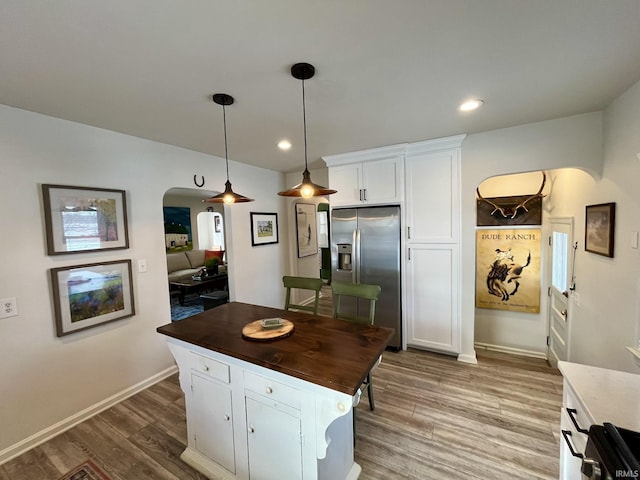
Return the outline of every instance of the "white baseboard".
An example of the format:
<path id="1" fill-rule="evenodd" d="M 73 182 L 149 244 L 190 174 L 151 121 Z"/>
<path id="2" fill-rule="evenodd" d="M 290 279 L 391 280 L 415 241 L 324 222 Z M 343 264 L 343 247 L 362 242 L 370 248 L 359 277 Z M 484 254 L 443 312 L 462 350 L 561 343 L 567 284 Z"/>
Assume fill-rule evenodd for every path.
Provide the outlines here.
<path id="1" fill-rule="evenodd" d="M 536 358 L 547 360 L 547 356 L 545 352 L 533 351 L 522 349 L 490 344 L 476 342 L 474 345 L 476 349 L 482 349 L 505 353 Z"/>
<path id="2" fill-rule="evenodd" d="M 153 385 L 178 372 L 177 366 L 172 366 L 140 382 L 65 419 L 38 432 L 15 444 L 0 451 L 0 465 L 1 465 L 29 450 L 101 412 Z"/>
<path id="3" fill-rule="evenodd" d="M 473 354 L 459 354 L 456 359 L 460 362 L 472 364 L 477 364 L 477 360 L 476 355 L 474 350 Z"/>

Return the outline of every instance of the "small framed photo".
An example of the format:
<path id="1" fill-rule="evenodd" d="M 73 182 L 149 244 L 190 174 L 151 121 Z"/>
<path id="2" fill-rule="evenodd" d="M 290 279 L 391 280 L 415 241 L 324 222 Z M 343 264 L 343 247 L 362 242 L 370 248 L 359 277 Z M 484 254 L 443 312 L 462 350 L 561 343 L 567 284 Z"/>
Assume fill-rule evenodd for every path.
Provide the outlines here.
<path id="1" fill-rule="evenodd" d="M 127 225 L 126 194 L 124 190 L 106 189 L 42 184 L 48 255 L 54 255 L 129 248 Z"/>
<path id="2" fill-rule="evenodd" d="M 586 206 L 585 221 L 585 250 L 589 252 L 609 257 L 614 257 L 614 241 L 615 219 L 615 203 L 602 204 Z"/>
<path id="3" fill-rule="evenodd" d="M 295 203 L 296 217 L 297 240 L 298 254 L 298 258 L 300 258 L 317 254 L 318 250 L 316 212 L 316 204 L 311 204 Z"/>
<path id="4" fill-rule="evenodd" d="M 58 337 L 70 334 L 106 323 L 131 316 L 135 313 L 132 281 L 131 260 L 122 260 L 74 266 L 55 268 L 50 270 L 54 300 L 56 331 Z"/>
<path id="5" fill-rule="evenodd" d="M 272 213 L 250 212 L 252 246 L 271 244 L 274 244 L 278 243 L 278 232 L 277 213 Z"/>

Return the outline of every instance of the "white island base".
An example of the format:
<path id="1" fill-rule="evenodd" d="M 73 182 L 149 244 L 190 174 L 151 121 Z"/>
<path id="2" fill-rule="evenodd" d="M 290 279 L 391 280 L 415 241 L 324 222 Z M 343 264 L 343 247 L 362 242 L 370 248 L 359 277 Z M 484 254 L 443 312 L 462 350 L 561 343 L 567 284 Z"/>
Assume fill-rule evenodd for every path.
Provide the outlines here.
<path id="1" fill-rule="evenodd" d="M 287 375 L 173 338 L 167 338 L 168 345 L 179 367 L 180 385 L 185 394 L 188 438 L 188 446 L 181 456 L 183 461 L 211 479 L 256 479 L 355 480 L 360 476 L 361 468 L 353 459 L 353 407 L 359 400 L 359 395 L 353 396 Z"/>

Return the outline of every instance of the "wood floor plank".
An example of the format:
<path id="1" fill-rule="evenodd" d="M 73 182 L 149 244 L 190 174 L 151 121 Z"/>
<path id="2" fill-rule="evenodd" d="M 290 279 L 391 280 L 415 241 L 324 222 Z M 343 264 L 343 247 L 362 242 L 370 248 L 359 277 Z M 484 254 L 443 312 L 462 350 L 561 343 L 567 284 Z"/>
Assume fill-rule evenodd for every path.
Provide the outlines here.
<path id="1" fill-rule="evenodd" d="M 6 474 L 6 478 L 11 479 L 56 479 L 62 474 L 47 457 L 39 447 L 33 449 L 4 464 L 3 468 Z"/>
<path id="2" fill-rule="evenodd" d="M 185 444 L 180 442 L 170 435 L 153 425 L 149 425 L 135 434 L 129 440 L 167 470 L 180 479 L 202 480 L 206 480 L 206 477 L 183 463 L 179 456 L 185 450 Z"/>
<path id="3" fill-rule="evenodd" d="M 562 399 L 562 378 L 557 371 L 539 360 L 492 352 L 478 351 L 478 365 L 463 364 L 450 356 L 411 349 L 400 352 L 384 352 L 382 362 L 372 373 L 377 410 L 370 412 L 366 394 L 356 409 L 357 431 L 355 459 L 363 468 L 360 480 L 405 479 L 416 480 L 501 479 L 549 479 L 558 477 L 559 437 L 559 415 Z M 186 422 L 184 397 L 176 374 L 168 378 L 56 437 L 0 467 L 0 480 L 57 480 L 62 474 L 88 458 L 92 458 L 114 480 L 158 480 L 205 480 L 202 476 L 180 460 L 179 456 L 186 446 Z"/>

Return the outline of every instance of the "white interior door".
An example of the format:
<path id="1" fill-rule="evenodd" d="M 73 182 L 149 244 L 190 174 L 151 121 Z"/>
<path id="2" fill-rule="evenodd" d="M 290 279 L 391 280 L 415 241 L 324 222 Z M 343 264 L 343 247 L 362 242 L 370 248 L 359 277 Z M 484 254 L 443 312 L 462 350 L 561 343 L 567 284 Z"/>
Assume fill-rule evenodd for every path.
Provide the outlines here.
<path id="1" fill-rule="evenodd" d="M 569 338 L 570 329 L 569 294 L 572 258 L 571 253 L 573 241 L 573 218 L 550 218 L 549 265 L 550 265 L 548 323 L 549 335 L 547 358 L 550 364 L 556 368 L 559 360 L 569 360 Z"/>

